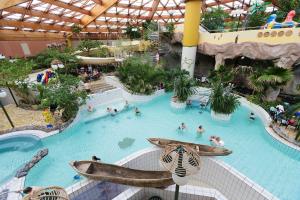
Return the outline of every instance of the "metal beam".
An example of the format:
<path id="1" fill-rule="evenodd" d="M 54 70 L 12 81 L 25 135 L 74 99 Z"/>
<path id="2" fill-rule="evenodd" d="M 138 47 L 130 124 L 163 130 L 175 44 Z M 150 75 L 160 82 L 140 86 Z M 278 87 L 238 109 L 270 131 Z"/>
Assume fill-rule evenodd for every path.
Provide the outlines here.
<path id="1" fill-rule="evenodd" d="M 42 2 L 47 3 L 63 8 L 71 10 L 77 12 L 87 15 L 90 15 L 90 12 L 84 9 L 80 8 L 76 6 L 74 6 L 70 4 L 65 3 L 60 1 L 54 0 L 41 0 Z"/>
<path id="2" fill-rule="evenodd" d="M 95 20 L 104 13 L 116 3 L 119 1 L 117 0 L 102 0 L 102 4 L 100 5 L 98 4 L 93 7 L 90 12 L 92 14 L 90 15 L 85 15 L 81 20 L 82 24 L 85 26 L 89 25 L 89 24 Z"/>
<path id="3" fill-rule="evenodd" d="M 1 0 L 0 3 L 0 10 L 10 7 L 26 2 L 31 1 L 29 0 Z"/>

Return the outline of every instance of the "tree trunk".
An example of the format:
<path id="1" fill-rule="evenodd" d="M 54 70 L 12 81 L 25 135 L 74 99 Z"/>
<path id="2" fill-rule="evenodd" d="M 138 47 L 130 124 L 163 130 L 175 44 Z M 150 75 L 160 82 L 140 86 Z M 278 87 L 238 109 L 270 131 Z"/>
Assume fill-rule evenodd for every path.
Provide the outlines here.
<path id="1" fill-rule="evenodd" d="M 280 92 L 280 88 L 274 89 L 270 87 L 265 91 L 265 96 L 264 94 L 263 100 L 264 100 L 268 102 L 276 101 L 277 98 Z"/>

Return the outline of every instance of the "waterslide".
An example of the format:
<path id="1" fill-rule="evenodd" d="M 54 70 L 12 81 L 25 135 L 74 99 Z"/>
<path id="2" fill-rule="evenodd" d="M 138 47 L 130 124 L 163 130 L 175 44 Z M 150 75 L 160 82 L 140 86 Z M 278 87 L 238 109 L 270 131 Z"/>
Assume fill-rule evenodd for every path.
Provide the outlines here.
<path id="1" fill-rule="evenodd" d="M 115 57 L 104 57 L 106 58 L 100 57 L 90 57 L 80 56 L 76 56 L 79 60 L 80 58 L 80 63 L 83 64 L 97 65 L 100 64 L 98 65 L 105 64 L 111 64 L 121 62 L 124 60 L 122 59 L 118 59 Z"/>
<path id="2" fill-rule="evenodd" d="M 143 42 L 136 40 L 132 40 L 134 41 L 118 41 L 113 44 L 113 46 L 107 46 L 110 50 L 111 51 L 115 52 L 116 51 L 122 54 L 123 53 L 122 51 L 130 50 L 135 51 L 144 51 L 150 44 L 149 42 L 143 41 Z M 76 57 L 80 59 L 80 63 L 83 64 L 95 65 L 108 64 L 113 64 L 122 62 L 126 56 L 110 57 L 104 57 L 106 58 L 100 57 L 91 57 L 81 56 L 77 55 Z M 74 53 L 77 54 L 78 54 L 82 51 L 78 51 Z"/>

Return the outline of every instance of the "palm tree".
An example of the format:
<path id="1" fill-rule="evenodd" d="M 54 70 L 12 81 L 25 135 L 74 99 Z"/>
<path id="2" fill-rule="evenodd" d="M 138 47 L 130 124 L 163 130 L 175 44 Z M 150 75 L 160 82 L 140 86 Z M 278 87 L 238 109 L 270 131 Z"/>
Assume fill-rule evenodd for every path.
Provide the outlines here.
<path id="1" fill-rule="evenodd" d="M 174 85 L 174 91 L 175 95 L 179 101 L 180 102 L 185 102 L 188 98 L 190 96 L 194 94 L 195 93 L 195 89 L 194 88 L 195 84 L 194 80 L 187 75 L 183 74 L 182 74 L 175 78 Z"/>
<path id="2" fill-rule="evenodd" d="M 228 115 L 232 113 L 239 107 L 240 103 L 238 99 L 239 97 L 231 93 L 230 94 L 231 89 L 228 85 L 228 87 L 224 87 L 223 82 L 222 84 L 219 80 L 218 82 L 213 83 L 212 89 L 212 93 L 210 97 L 211 105 L 211 109 L 216 113 L 224 114 Z"/>
<path id="3" fill-rule="evenodd" d="M 259 92 L 264 93 L 263 99 L 267 101 L 275 101 L 277 98 L 280 92 L 280 87 L 286 85 L 288 81 L 290 81 L 291 80 L 293 75 L 292 74 L 291 70 L 277 67 L 270 67 L 264 70 L 259 70 L 252 74 L 249 78 L 249 84 L 251 88 L 255 91 Z"/>

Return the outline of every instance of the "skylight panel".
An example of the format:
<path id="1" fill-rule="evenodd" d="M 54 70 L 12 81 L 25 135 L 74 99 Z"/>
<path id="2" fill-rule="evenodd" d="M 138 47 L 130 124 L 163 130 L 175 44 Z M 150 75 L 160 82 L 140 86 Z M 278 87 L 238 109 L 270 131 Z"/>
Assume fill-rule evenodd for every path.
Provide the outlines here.
<path id="1" fill-rule="evenodd" d="M 50 11 L 50 13 L 58 15 L 58 14 L 62 14 L 60 13 L 65 9 L 63 8 L 60 8 Z"/>
<path id="2" fill-rule="evenodd" d="M 67 3 L 67 4 L 71 2 L 73 0 L 59 0 L 62 2 Z"/>
<path id="3" fill-rule="evenodd" d="M 14 14 L 7 16 L 6 19 L 12 19 L 17 20 L 21 18 L 23 16 L 20 14 Z"/>
<path id="4" fill-rule="evenodd" d="M 76 15 L 75 17 L 76 19 L 80 19 L 85 15 L 81 14 L 80 15 Z"/>
<path id="5" fill-rule="evenodd" d="M 39 20 L 39 18 L 37 17 L 32 17 L 27 19 L 26 20 L 26 21 L 35 22 Z"/>
<path id="6" fill-rule="evenodd" d="M 33 9 L 41 11 L 46 11 L 50 5 L 51 4 L 45 3 L 47 4 L 43 4 L 38 6 Z"/>
<path id="7" fill-rule="evenodd" d="M 89 5 L 84 7 L 84 9 L 90 11 L 95 5 L 96 4 L 91 4 Z"/>
<path id="8" fill-rule="evenodd" d="M 15 27 L 5 26 L 1 28 L 11 30 L 15 29 Z"/>

